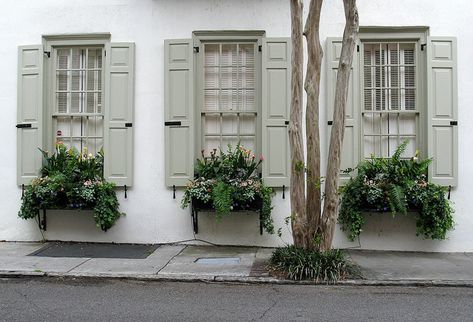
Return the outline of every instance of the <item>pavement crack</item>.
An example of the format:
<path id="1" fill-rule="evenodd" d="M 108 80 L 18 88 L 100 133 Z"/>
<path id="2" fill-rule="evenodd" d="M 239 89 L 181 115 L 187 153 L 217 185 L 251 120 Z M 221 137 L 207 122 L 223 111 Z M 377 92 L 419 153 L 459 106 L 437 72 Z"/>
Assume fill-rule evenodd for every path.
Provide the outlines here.
<path id="1" fill-rule="evenodd" d="M 273 303 L 271 303 L 267 309 L 256 319 L 254 319 L 251 321 L 261 320 L 265 317 L 267 313 L 271 310 L 279 303 L 279 300 L 275 295 Z M 272 289 L 276 294 L 276 295 L 279 294 L 279 291 L 277 287 L 273 286 Z"/>
<path id="2" fill-rule="evenodd" d="M 184 247 L 176 254 L 169 259 L 164 266 L 163 266 L 157 271 L 155 275 L 158 275 L 163 269 L 167 267 L 169 263 L 182 253 L 188 246 L 187 245 Z"/>
<path id="3" fill-rule="evenodd" d="M 92 259 L 93 258 L 88 258 L 88 259 L 80 263 L 69 270 L 66 272 L 69 273 L 78 267 L 84 264 Z"/>

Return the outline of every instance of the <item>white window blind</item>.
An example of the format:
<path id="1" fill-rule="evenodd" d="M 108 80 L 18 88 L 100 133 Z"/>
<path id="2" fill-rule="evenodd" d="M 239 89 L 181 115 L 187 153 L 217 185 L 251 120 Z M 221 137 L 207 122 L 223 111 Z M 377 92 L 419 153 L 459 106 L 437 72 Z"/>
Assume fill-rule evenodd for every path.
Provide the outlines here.
<path id="1" fill-rule="evenodd" d="M 54 96 L 53 129 L 56 140 L 81 151 L 86 147 L 90 153 L 97 153 L 103 146 L 103 107 L 102 103 L 103 91 L 103 47 L 68 47 L 66 48 L 58 48 L 54 49 L 55 70 L 53 74 L 55 87 Z"/>
<path id="2" fill-rule="evenodd" d="M 244 42 L 227 42 L 217 43 L 203 43 L 204 55 L 204 88 L 204 101 L 202 109 L 202 147 L 208 153 L 213 149 L 220 149 L 225 150 L 228 144 L 235 146 L 238 142 L 246 148 L 255 151 L 256 147 L 257 117 L 257 110 L 255 102 L 255 58 L 256 44 Z"/>
<path id="3" fill-rule="evenodd" d="M 364 43 L 363 60 L 363 141 L 365 158 L 373 155 L 381 157 L 390 157 L 405 138 L 409 140 L 409 144 L 406 150 L 405 157 L 414 156 L 418 142 L 418 134 L 419 111 L 417 107 L 417 101 L 415 43 L 403 42 L 376 42 L 376 43 Z"/>

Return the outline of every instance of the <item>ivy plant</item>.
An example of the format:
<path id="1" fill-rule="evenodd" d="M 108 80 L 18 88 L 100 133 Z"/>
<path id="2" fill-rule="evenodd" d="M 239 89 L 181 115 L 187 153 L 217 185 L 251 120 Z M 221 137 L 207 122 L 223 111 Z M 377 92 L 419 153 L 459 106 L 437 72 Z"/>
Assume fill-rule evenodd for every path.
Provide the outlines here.
<path id="1" fill-rule="evenodd" d="M 338 220 L 342 229 L 348 233 L 348 238 L 352 241 L 361 234 L 365 220 L 363 213 L 368 211 L 375 212 L 385 212 L 390 211 L 392 215 L 413 213 L 417 214 L 416 223 L 416 234 L 428 239 L 445 239 L 447 232 L 453 228 L 454 223 L 452 215 L 454 211 L 450 202 L 447 197 L 448 188 L 429 182 L 427 178 L 427 171 L 432 159 L 419 160 L 419 151 L 410 159 L 402 158 L 408 143 L 406 139 L 396 150 L 391 158 L 378 158 L 373 156 L 369 159 L 361 162 L 356 168 L 357 172 L 341 190 L 341 200 L 340 211 Z"/>
<path id="2" fill-rule="evenodd" d="M 49 155 L 46 151 L 42 151 L 43 155 L 43 164 L 40 177 L 33 179 L 30 185 L 26 186 L 19 213 L 20 218 L 27 219 L 36 217 L 40 209 L 92 209 L 97 227 L 105 231 L 112 227 L 122 214 L 119 210 L 119 203 L 114 190 L 115 184 L 104 181 L 103 172 L 103 152 L 101 151 L 95 155 L 89 154 L 85 148 L 81 153 L 73 148 L 69 148 L 60 143 L 56 145 L 55 153 Z"/>

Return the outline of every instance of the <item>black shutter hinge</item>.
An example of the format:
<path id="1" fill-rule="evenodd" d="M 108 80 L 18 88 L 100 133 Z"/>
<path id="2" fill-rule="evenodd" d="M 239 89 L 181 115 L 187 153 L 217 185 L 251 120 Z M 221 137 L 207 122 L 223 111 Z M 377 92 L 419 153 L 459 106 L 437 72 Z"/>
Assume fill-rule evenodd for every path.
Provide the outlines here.
<path id="1" fill-rule="evenodd" d="M 197 45 L 196 47 L 193 47 L 195 53 L 199 53 L 200 49 Z"/>
<path id="2" fill-rule="evenodd" d="M 181 121 L 168 121 L 163 123 L 165 124 L 163 125 L 168 126 L 181 126 Z"/>
<path id="3" fill-rule="evenodd" d="M 426 47 L 426 44 L 422 44 L 420 45 L 421 47 L 421 51 L 424 51 L 425 45 Z"/>
<path id="4" fill-rule="evenodd" d="M 327 124 L 329 125 L 333 125 L 333 121 L 328 121 Z"/>
<path id="5" fill-rule="evenodd" d="M 32 124 L 30 123 L 26 124 L 18 124 L 17 123 L 16 128 L 31 128 L 32 126 Z"/>
<path id="6" fill-rule="evenodd" d="M 360 46 L 358 44 L 357 46 L 357 52 L 361 51 L 360 50 Z"/>
<path id="7" fill-rule="evenodd" d="M 262 45 L 259 45 L 258 47 L 258 51 L 261 52 L 262 52 Z"/>
<path id="8" fill-rule="evenodd" d="M 125 127 L 132 127 L 132 123 L 125 123 Z"/>
<path id="9" fill-rule="evenodd" d="M 104 50 L 104 55 L 106 58 L 106 50 Z"/>
<path id="10" fill-rule="evenodd" d="M 457 126 L 458 125 L 458 121 L 450 121 L 450 125 L 453 126 Z"/>
<path id="11" fill-rule="evenodd" d="M 46 55 L 49 59 L 50 58 L 51 52 L 49 51 L 45 51 L 43 52 L 45 56 Z"/>

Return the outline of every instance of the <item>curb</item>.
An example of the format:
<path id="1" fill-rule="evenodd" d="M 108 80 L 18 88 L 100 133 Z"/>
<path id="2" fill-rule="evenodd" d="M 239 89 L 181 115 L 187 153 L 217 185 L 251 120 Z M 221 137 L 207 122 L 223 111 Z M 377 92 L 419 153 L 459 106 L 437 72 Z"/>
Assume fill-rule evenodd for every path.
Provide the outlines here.
<path id="1" fill-rule="evenodd" d="M 473 280 L 387 280 L 365 279 L 351 279 L 338 281 L 331 283 L 308 281 L 302 281 L 284 280 L 271 277 L 235 276 L 203 275 L 193 275 L 159 274 L 154 275 L 146 274 L 118 274 L 96 273 L 72 273 L 50 272 L 12 271 L 0 272 L 0 278 L 40 278 L 83 279 L 98 279 L 121 280 L 151 281 L 166 282 L 193 282 L 216 283 L 243 284 L 265 284 L 286 285 L 341 286 L 353 287 L 362 286 L 368 287 L 372 286 L 425 287 L 452 287 L 473 288 Z"/>

